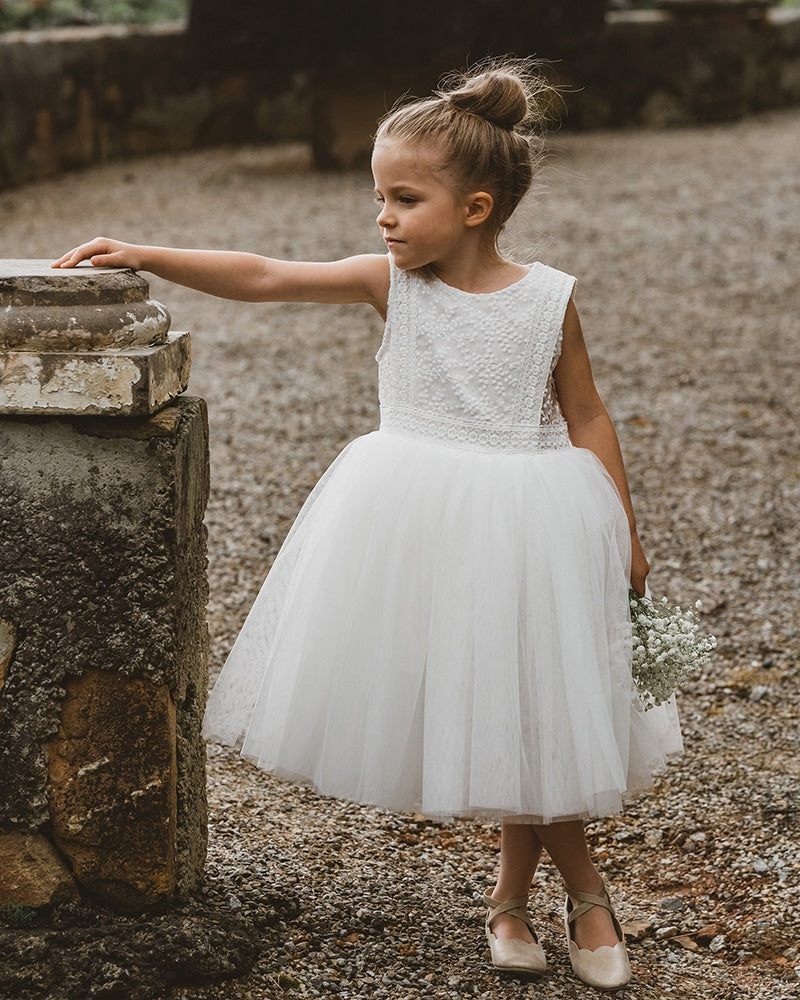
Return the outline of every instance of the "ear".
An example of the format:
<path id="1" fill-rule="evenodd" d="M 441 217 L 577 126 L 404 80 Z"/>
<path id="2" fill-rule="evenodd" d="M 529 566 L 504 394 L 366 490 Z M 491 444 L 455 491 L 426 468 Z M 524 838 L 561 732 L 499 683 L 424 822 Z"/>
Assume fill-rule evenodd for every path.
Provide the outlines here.
<path id="1" fill-rule="evenodd" d="M 477 226 L 485 222 L 493 211 L 494 199 L 488 192 L 482 191 L 478 191 L 467 196 L 466 203 L 466 215 L 465 222 L 467 226 L 472 227 Z"/>

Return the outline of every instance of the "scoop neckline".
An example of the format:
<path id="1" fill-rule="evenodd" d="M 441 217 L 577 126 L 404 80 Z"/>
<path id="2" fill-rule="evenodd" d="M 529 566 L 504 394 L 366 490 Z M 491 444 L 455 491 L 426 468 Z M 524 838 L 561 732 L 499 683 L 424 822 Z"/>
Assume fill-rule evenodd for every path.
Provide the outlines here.
<path id="1" fill-rule="evenodd" d="M 522 283 L 527 280 L 539 263 L 538 261 L 531 264 L 525 274 L 503 288 L 485 292 L 475 292 L 459 288 L 449 284 L 442 279 L 437 274 L 432 274 L 433 279 L 439 284 L 445 288 L 461 294 L 473 297 L 486 297 L 501 294 L 515 288 Z"/>

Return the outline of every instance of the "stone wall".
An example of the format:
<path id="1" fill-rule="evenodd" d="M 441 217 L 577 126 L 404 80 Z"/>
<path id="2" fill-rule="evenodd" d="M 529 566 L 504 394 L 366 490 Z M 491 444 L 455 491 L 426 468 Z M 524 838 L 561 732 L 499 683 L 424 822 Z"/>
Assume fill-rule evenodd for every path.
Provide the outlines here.
<path id="1" fill-rule="evenodd" d="M 362 163 L 375 119 L 405 90 L 426 91 L 442 72 L 481 54 L 475 43 L 467 44 L 466 28 L 441 21 L 438 40 L 429 38 L 427 62 L 405 65 L 400 58 L 358 61 L 330 44 L 330 32 L 323 38 L 331 57 L 322 67 L 296 53 L 289 62 L 276 51 L 271 59 L 226 60 L 215 33 L 188 34 L 180 24 L 149 29 L 117 28 L 70 29 L 0 36 L 0 189 L 111 158 L 215 144 L 299 139 L 312 141 L 317 164 L 328 168 Z M 567 87 L 565 126 L 582 128 L 676 124 L 730 119 L 754 111 L 800 103 L 800 11 L 773 11 L 763 20 L 674 17 L 662 12 L 609 15 L 603 27 L 592 26 L 591 38 L 549 39 L 546 52 L 531 20 L 505 25 L 518 53 L 546 55 Z"/>
<path id="2" fill-rule="evenodd" d="M 145 29 L 122 27 L 74 28 L 0 35 L 0 189 L 110 159 L 164 151 L 185 150 L 218 143 L 289 139 L 308 136 L 308 96 L 285 79 L 278 82 L 267 73 L 207 72 L 189 54 L 183 25 L 170 25 Z"/>
<path id="3" fill-rule="evenodd" d="M 569 115 L 566 124 L 581 128 L 636 126 L 655 127 L 732 120 L 751 113 L 800 103 L 800 11 L 773 10 L 762 20 L 743 17 L 671 15 L 651 11 L 610 16 L 600 46 L 588 48 L 574 60 L 564 57 L 564 82 L 582 89 L 567 97 Z"/>

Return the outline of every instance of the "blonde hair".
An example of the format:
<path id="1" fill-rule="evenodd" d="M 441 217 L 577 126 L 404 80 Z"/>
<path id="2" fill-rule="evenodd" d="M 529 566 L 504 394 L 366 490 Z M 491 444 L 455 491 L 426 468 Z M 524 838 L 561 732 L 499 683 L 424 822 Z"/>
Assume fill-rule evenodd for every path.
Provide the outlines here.
<path id="1" fill-rule="evenodd" d="M 550 116 L 558 90 L 542 75 L 540 62 L 520 59 L 504 59 L 483 62 L 462 73 L 451 75 L 443 79 L 431 97 L 398 104 L 379 122 L 374 144 L 387 140 L 424 144 L 435 143 L 442 153 L 441 168 L 450 171 L 464 192 L 484 190 L 493 196 L 494 206 L 487 222 L 487 232 L 495 244 L 503 227 L 529 189 L 542 151 L 544 127 Z"/>

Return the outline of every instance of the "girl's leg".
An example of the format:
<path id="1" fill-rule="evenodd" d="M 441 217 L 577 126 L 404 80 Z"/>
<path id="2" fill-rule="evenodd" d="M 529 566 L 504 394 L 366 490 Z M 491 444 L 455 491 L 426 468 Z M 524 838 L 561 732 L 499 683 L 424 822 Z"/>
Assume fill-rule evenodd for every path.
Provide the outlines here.
<path id="1" fill-rule="evenodd" d="M 542 843 L 533 826 L 527 824 L 504 822 L 501 833 L 500 866 L 498 880 L 491 894 L 495 899 L 503 901 L 528 895 L 533 877 L 542 852 Z M 492 921 L 492 931 L 499 938 L 515 938 L 530 942 L 534 939 L 527 926 L 516 918 L 507 914 L 500 914 Z"/>
<path id="2" fill-rule="evenodd" d="M 544 846 L 569 889 L 595 894 L 602 888 L 603 879 L 591 860 L 586 839 L 583 821 L 569 821 L 536 826 L 532 828 L 540 844 Z M 619 941 L 608 911 L 600 907 L 593 907 L 574 921 L 574 938 L 578 947 L 593 950 L 603 945 L 615 946 Z"/>

